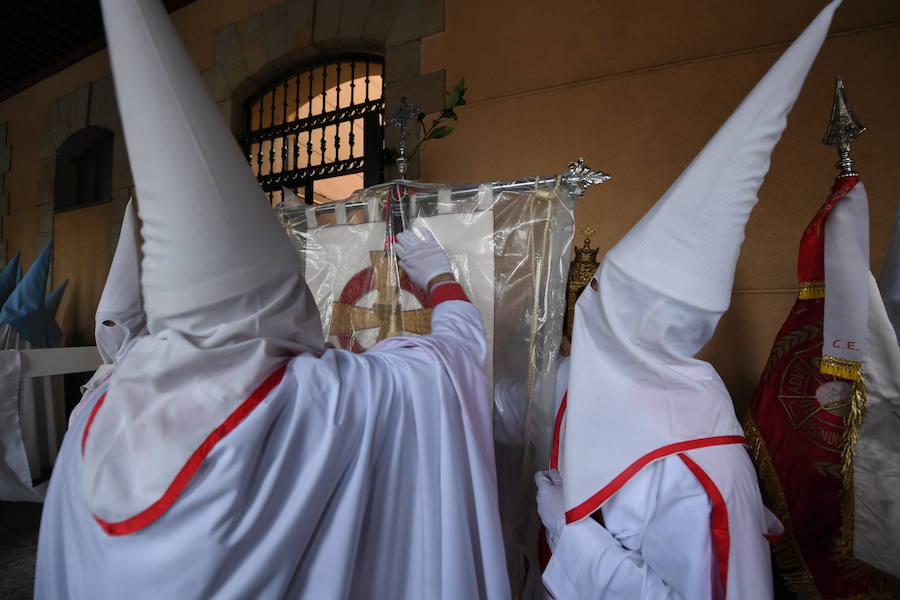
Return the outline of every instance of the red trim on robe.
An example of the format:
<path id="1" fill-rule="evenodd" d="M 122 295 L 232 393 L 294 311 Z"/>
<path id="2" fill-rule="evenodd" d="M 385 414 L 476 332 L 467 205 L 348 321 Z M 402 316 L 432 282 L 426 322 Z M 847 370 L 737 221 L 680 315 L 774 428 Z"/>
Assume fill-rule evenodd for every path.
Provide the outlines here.
<path id="1" fill-rule="evenodd" d="M 559 449 L 560 439 L 560 432 L 565 410 L 566 411 L 568 391 L 565 391 L 564 395 L 557 413 L 554 426 L 549 468 L 558 470 Z"/>
<path id="2" fill-rule="evenodd" d="M 722 588 L 721 589 L 722 598 L 727 597 L 728 566 L 730 550 L 730 537 L 727 506 L 723 497 L 713 481 L 701 467 L 685 454 L 679 454 L 680 458 L 693 473 L 704 488 L 712 504 L 710 519 L 714 550 L 717 562 L 717 567 Z"/>
<path id="3" fill-rule="evenodd" d="M 95 516 L 95 520 L 108 535 L 126 535 L 141 530 L 152 523 L 168 510 L 178 498 L 206 457 L 211 452 L 215 445 L 244 420 L 281 381 L 287 368 L 281 367 L 270 375 L 253 393 L 230 414 L 222 424 L 211 432 L 190 457 L 163 494 L 160 499 L 138 514 L 125 520 L 113 523 L 104 521 Z M 87 440 L 87 427 L 84 439 Z M 100 403 L 94 409 L 95 414 Z"/>
<path id="4" fill-rule="evenodd" d="M 468 302 L 470 301 L 461 285 L 455 282 L 448 282 L 441 285 L 435 286 L 430 293 L 430 298 L 431 306 L 435 307 L 439 304 L 446 301 L 457 300 Z"/>
<path id="5" fill-rule="evenodd" d="M 84 455 L 87 438 L 95 417 L 99 409 L 102 405 L 105 399 L 106 393 L 104 393 L 97 402 L 92 409 L 85 427 L 83 434 L 81 445 L 82 456 Z"/>
<path id="6" fill-rule="evenodd" d="M 583 503 L 566 512 L 566 523 L 574 523 L 588 516 L 594 512 L 644 467 L 655 460 L 678 453 L 705 447 L 733 444 L 747 444 L 744 436 L 715 436 L 676 443 L 661 447 L 644 455 L 635 461 L 625 469 L 608 484 Z"/>

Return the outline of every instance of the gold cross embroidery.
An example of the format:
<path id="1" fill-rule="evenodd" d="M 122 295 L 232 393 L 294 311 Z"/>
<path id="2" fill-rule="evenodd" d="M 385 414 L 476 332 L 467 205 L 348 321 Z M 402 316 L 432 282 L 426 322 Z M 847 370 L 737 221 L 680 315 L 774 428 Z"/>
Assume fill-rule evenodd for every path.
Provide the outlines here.
<path id="1" fill-rule="evenodd" d="M 391 253 L 376 250 L 369 253 L 376 284 L 376 299 L 371 309 L 334 301 L 333 306 L 332 321 L 329 331 L 330 335 L 341 335 L 366 329 L 379 328 L 378 340 L 397 336 L 403 331 L 418 334 L 426 334 L 430 332 L 431 308 L 401 310 L 399 299 L 400 295 L 399 280 L 402 270 L 396 263 L 396 257 Z"/>

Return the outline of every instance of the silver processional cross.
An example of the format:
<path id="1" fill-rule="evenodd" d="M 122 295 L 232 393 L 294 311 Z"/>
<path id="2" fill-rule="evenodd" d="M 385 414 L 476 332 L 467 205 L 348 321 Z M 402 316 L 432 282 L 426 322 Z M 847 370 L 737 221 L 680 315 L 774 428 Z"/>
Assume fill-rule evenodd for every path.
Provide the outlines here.
<path id="1" fill-rule="evenodd" d="M 401 98 L 400 105 L 388 120 L 391 124 L 398 127 L 400 131 L 399 150 L 399 155 L 395 162 L 396 162 L 400 178 L 404 180 L 408 164 L 405 156 L 406 148 L 406 139 L 408 131 L 408 123 L 416 119 L 421 111 L 419 107 L 409 104 L 405 96 Z"/>

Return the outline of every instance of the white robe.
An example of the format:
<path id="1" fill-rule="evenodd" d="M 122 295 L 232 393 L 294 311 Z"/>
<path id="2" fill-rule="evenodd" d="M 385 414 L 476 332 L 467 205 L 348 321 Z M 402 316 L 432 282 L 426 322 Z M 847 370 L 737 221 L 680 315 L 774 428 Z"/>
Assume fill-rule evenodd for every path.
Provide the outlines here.
<path id="1" fill-rule="evenodd" d="M 508 598 L 509 592 L 498 517 L 487 395 L 481 363 L 485 355 L 484 337 L 477 309 L 459 301 L 438 304 L 432 315 L 432 335 L 414 339 L 392 338 L 362 355 L 328 350 L 320 359 L 306 353 L 291 360 L 280 384 L 232 431 L 214 447 L 177 501 L 155 522 L 131 535 L 108 536 L 94 521 L 78 495 L 82 438 L 91 410 L 109 384 L 100 385 L 68 432 L 52 479 L 41 525 L 35 595 L 37 599 L 186 598 L 406 598 L 415 599 Z"/>
<path id="2" fill-rule="evenodd" d="M 557 600 L 588 599 L 701 600 L 719 598 L 750 600 L 765 600 L 773 596 L 767 535 L 780 534 L 780 524 L 758 501 L 756 476 L 744 446 L 728 445 L 693 450 L 657 461 L 642 469 L 602 507 L 605 528 L 590 518 L 565 526 L 543 577 L 544 586 Z M 689 463 L 710 478 L 704 483 Z"/>
<path id="3" fill-rule="evenodd" d="M 650 600 L 666 599 L 699 600 L 717 598 L 765 600 L 773 596 L 768 539 L 774 539 L 784 530 L 776 517 L 760 504 L 756 474 L 745 448 L 736 444 L 691 450 L 684 453 L 695 466 L 702 465 L 726 504 L 725 512 L 729 541 L 727 555 L 718 560 L 725 546 L 715 547 L 714 529 L 722 533 L 722 524 L 713 525 L 714 508 L 709 491 L 679 454 L 653 462 L 634 475 L 602 508 L 605 527 L 590 518 L 565 526 L 542 577 L 545 589 L 555 600 L 619 598 Z M 571 361 L 564 358 L 559 364 L 558 381 L 567 381 Z M 729 564 L 726 580 L 727 596 L 720 585 L 719 562 Z M 558 413 L 566 390 L 558 384 L 554 411 Z"/>

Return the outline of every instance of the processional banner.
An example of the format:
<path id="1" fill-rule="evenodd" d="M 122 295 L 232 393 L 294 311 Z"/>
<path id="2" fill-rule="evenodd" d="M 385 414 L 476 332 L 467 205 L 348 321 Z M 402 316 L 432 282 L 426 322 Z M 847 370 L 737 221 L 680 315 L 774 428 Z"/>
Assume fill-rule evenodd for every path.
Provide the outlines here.
<path id="1" fill-rule="evenodd" d="M 859 379 L 859 369 L 847 371 L 832 355 L 840 345 L 823 327 L 828 286 L 838 291 L 834 277 L 826 278 L 826 224 L 836 205 L 846 201 L 859 180 L 855 176 L 838 178 L 828 198 L 802 235 L 798 262 L 799 296 L 775 341 L 745 423 L 746 435 L 766 500 L 786 528 L 783 536 L 774 546 L 775 557 L 787 587 L 802 597 L 835 600 L 896 597 L 886 590 L 894 583 L 853 557 L 853 452 L 865 408 L 865 388 Z M 866 285 L 854 290 L 865 297 Z"/>
<path id="2" fill-rule="evenodd" d="M 398 266 L 392 248 L 394 234 L 402 229 L 428 229 L 448 253 L 454 274 L 483 316 L 489 353 L 485 368 L 492 390 L 499 499 L 513 593 L 520 597 L 539 597 L 540 581 L 536 555 L 538 522 L 534 505 L 533 472 L 546 466 L 549 454 L 555 374 L 565 308 L 565 288 L 574 224 L 574 201 L 564 186 L 536 184 L 530 189 L 497 182 L 455 187 L 404 181 L 370 188 L 334 204 L 308 206 L 288 191 L 276 211 L 304 261 L 305 277 L 319 308 L 325 337 L 334 347 L 360 353 L 388 336 L 428 334 L 430 325 L 428 295 L 416 286 Z"/>

